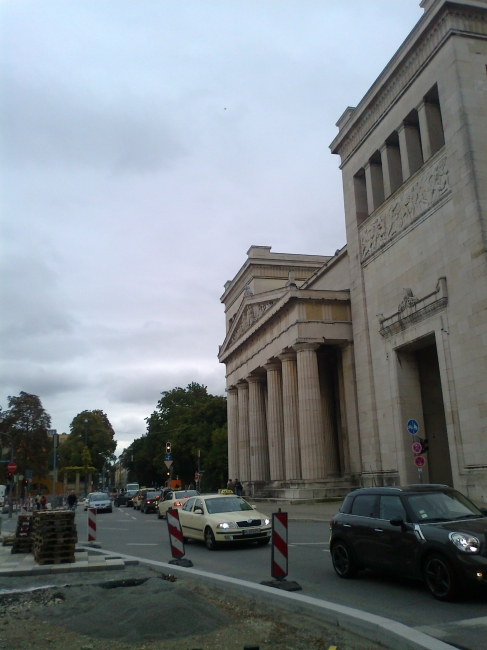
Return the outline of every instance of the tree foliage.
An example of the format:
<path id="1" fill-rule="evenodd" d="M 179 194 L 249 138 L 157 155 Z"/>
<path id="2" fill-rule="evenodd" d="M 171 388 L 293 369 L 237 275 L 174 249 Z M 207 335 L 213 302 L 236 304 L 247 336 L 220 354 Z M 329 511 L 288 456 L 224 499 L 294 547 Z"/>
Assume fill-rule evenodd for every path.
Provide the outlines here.
<path id="1" fill-rule="evenodd" d="M 79 412 L 70 425 L 70 434 L 67 440 L 59 446 L 60 464 L 61 469 L 67 467 L 94 466 L 100 473 L 104 465 L 110 463 L 113 459 L 113 453 L 116 447 L 115 432 L 106 414 L 101 410 Z M 85 433 L 87 434 L 88 462 L 84 455 L 85 445 Z"/>
<path id="2" fill-rule="evenodd" d="M 8 397 L 8 410 L 2 411 L 0 425 L 1 448 L 10 448 L 11 436 L 14 448 L 14 453 L 19 473 L 24 474 L 27 469 L 32 470 L 37 477 L 43 477 L 47 476 L 48 457 L 52 447 L 47 432 L 51 422 L 51 418 L 44 408 L 38 396 L 21 391 L 19 396 Z"/>
<path id="3" fill-rule="evenodd" d="M 167 470 L 165 465 L 166 441 L 171 441 L 173 461 L 173 478 L 179 477 L 185 485 L 194 482 L 194 475 L 198 465 L 198 450 L 200 450 L 200 466 L 204 471 L 203 487 L 205 491 L 225 486 L 227 479 L 227 423 L 226 397 L 210 395 L 206 387 L 196 383 L 191 383 L 184 389 L 179 387 L 163 392 L 155 410 L 147 419 L 147 433 L 132 443 L 125 453 L 125 464 L 129 470 L 131 478 L 144 485 L 162 485 L 167 478 Z"/>

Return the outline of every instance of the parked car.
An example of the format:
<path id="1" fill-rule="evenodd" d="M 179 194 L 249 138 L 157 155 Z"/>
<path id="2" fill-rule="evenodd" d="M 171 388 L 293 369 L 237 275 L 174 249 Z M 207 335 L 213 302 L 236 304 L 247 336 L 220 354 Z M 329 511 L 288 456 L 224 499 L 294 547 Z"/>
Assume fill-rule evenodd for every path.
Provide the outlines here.
<path id="1" fill-rule="evenodd" d="M 106 511 L 112 513 L 112 502 L 109 496 L 103 492 L 99 493 L 93 493 L 89 495 L 87 501 L 87 509 L 96 508 L 97 512 Z"/>
<path id="2" fill-rule="evenodd" d="M 256 511 L 254 507 L 242 498 L 237 496 L 215 495 L 203 495 L 189 498 L 179 510 L 179 517 L 184 539 L 195 539 L 204 541 L 208 550 L 213 550 L 222 542 L 256 541 L 260 545 L 268 544 L 271 536 L 271 525 L 269 519 L 264 515 Z"/>
<path id="3" fill-rule="evenodd" d="M 189 490 L 177 491 L 169 490 L 165 495 L 160 498 L 157 506 L 158 516 L 159 519 L 165 517 L 168 509 L 171 508 L 180 508 L 183 506 L 187 499 L 193 496 L 197 496 L 201 493 L 195 490 Z"/>
<path id="4" fill-rule="evenodd" d="M 158 503 L 160 498 L 161 492 L 160 490 L 146 490 L 141 502 L 140 509 L 144 514 L 151 512 L 156 512 Z"/>
<path id="5" fill-rule="evenodd" d="M 134 498 L 137 493 L 137 490 L 128 490 L 124 492 L 115 496 L 114 501 L 114 505 L 118 507 L 123 506 L 129 507 L 133 507 L 133 502 Z"/>
<path id="6" fill-rule="evenodd" d="M 371 488 L 352 491 L 345 499 L 339 511 L 331 521 L 330 551 L 334 569 L 340 578 L 353 578 L 362 569 L 371 568 L 423 580 L 434 597 L 442 601 L 452 600 L 473 585 L 487 586 L 487 509 L 479 509 L 460 492 L 444 485 L 411 485 L 403 487 Z"/>

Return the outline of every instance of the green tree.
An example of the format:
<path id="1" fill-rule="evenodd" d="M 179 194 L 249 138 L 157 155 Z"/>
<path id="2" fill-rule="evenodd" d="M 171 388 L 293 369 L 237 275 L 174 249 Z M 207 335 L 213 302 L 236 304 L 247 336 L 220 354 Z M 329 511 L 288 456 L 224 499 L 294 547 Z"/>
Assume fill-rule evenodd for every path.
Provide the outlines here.
<path id="1" fill-rule="evenodd" d="M 2 417 L 0 421 L 0 438 L 2 448 L 10 448 L 11 436 L 14 448 L 14 453 L 19 473 L 24 474 L 27 469 L 33 470 L 35 476 L 41 478 L 47 476 L 48 457 L 52 447 L 47 432 L 51 422 L 51 418 L 44 408 L 38 396 L 21 391 L 18 397 L 8 397 L 8 410 L 2 412 Z"/>
<path id="2" fill-rule="evenodd" d="M 227 469 L 226 398 L 209 394 L 206 387 L 196 383 L 191 383 L 184 389 L 179 387 L 163 392 L 155 410 L 147 419 L 147 434 L 134 441 L 125 454 L 125 458 L 134 458 L 127 465 L 132 477 L 144 485 L 161 484 L 167 479 L 167 471 L 165 465 L 166 441 L 171 441 L 173 460 L 173 479 L 178 475 L 185 485 L 194 482 L 194 474 L 198 466 L 198 450 L 200 450 L 200 463 L 204 473 L 204 490 L 216 489 L 225 485 Z"/>
<path id="3" fill-rule="evenodd" d="M 83 466 L 83 452 L 85 448 L 85 434 L 87 439 L 87 446 L 91 459 L 89 464 L 94 466 L 98 472 L 102 472 L 103 466 L 111 462 L 116 447 L 115 432 L 106 414 L 102 410 L 82 411 L 75 417 L 70 425 L 70 434 L 67 440 L 59 447 L 60 461 L 61 468 L 66 467 Z"/>

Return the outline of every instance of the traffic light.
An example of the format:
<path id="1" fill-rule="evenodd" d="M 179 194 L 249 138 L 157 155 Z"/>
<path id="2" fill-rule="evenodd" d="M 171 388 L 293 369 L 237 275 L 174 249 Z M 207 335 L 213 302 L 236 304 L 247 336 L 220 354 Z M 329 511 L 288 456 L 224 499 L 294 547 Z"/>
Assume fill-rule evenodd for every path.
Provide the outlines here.
<path id="1" fill-rule="evenodd" d="M 166 454 L 170 454 L 171 452 L 171 443 L 172 442 L 168 441 L 166 443 Z"/>
<path id="2" fill-rule="evenodd" d="M 9 471 L 7 473 L 7 480 L 12 481 L 13 477 L 13 472 Z"/>
<path id="3" fill-rule="evenodd" d="M 422 452 L 420 453 L 425 453 L 429 451 L 429 445 L 428 447 L 429 439 L 421 439 L 420 437 L 419 442 L 421 443 L 422 447 Z"/>

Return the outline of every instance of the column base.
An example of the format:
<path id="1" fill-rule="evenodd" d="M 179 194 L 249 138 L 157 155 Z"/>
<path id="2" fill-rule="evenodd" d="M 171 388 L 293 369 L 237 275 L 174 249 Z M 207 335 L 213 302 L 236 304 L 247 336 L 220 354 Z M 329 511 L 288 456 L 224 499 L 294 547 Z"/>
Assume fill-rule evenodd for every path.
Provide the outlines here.
<path id="1" fill-rule="evenodd" d="M 353 477 L 349 475 L 345 477 L 332 478 L 325 480 L 308 481 L 304 480 L 288 481 L 276 482 L 268 483 L 261 487 L 259 491 L 252 494 L 255 500 L 262 499 L 262 500 L 281 499 L 296 501 L 308 502 L 331 498 L 341 498 L 345 496 L 353 489 L 360 486 L 360 482 L 359 477 Z"/>

